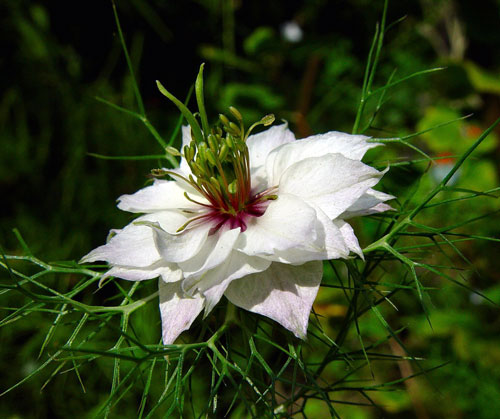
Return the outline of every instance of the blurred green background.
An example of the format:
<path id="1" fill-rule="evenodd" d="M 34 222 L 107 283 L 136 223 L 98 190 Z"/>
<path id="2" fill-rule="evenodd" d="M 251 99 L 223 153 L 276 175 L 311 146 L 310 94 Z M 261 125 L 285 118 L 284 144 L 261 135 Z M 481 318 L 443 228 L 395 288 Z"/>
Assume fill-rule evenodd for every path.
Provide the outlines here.
<path id="1" fill-rule="evenodd" d="M 95 96 L 137 111 L 131 80 L 117 34 L 110 1 L 45 2 L 5 0 L 0 3 L 0 130 L 1 244 L 5 253 L 22 253 L 11 228 L 17 227 L 35 255 L 44 260 L 76 260 L 104 241 L 109 229 L 127 224 L 131 215 L 116 210 L 115 198 L 143 187 L 149 170 L 166 161 L 103 160 L 87 155 L 93 153 L 111 156 L 162 154 L 162 150 L 141 122 L 99 102 Z M 334 130 L 350 132 L 356 115 L 365 64 L 376 23 L 380 20 L 383 1 L 364 0 L 342 1 L 274 1 L 200 0 L 196 1 L 120 0 L 116 6 L 149 119 L 165 139 L 171 136 L 179 114 L 156 90 L 156 78 L 179 98 L 185 98 L 202 62 L 206 62 L 206 103 L 212 118 L 232 104 L 251 122 L 270 112 L 288 121 L 298 137 Z M 369 136 L 397 138 L 473 113 L 472 117 L 413 138 L 411 142 L 433 157 L 444 157 L 434 165 L 393 166 L 382 187 L 399 198 L 414 192 L 415 181 L 427 170 L 420 183 L 424 192 L 437 183 L 452 166 L 454 157 L 464 151 L 500 114 L 500 0 L 401 1 L 389 2 L 388 24 L 406 16 L 388 30 L 374 86 L 383 86 L 396 68 L 395 79 L 432 67 L 447 67 L 442 71 L 412 79 L 390 90 L 375 118 L 361 121 Z M 386 313 L 396 327 L 409 326 L 402 339 L 415 355 L 451 363 L 425 377 L 407 382 L 400 392 L 379 392 L 372 397 L 382 408 L 346 406 L 339 409 L 346 418 L 397 417 L 460 417 L 497 418 L 500 411 L 500 318 L 498 309 L 472 294 L 427 275 L 423 283 L 440 289 L 433 292 L 432 331 L 413 293 L 398 299 L 399 313 Z M 87 393 L 82 393 L 77 378 L 69 377 L 52 382 L 40 393 L 46 377 L 34 378 L 0 399 L 0 417 L 67 417 L 94 405 L 108 389 L 108 378 L 101 381 L 98 369 L 93 377 L 86 377 Z M 54 320 L 49 316 L 38 316 L 30 321 L 0 328 L 0 361 L 1 391 L 23 378 L 35 365 L 40 335 Z M 500 304 L 500 269 L 499 246 L 494 243 L 481 242 L 459 246 L 465 258 L 474 261 L 475 268 L 456 273 Z M 498 187 L 500 147 L 496 131 L 456 176 L 454 186 L 483 191 Z M 498 199 L 476 199 L 473 205 L 425 211 L 427 226 L 473 217 L 498 209 Z M 332 328 L 346 310 L 338 296 L 322 291 L 315 306 Z M 368 155 L 381 166 L 419 156 L 414 150 L 398 145 Z M 500 227 L 498 216 L 472 224 L 471 234 L 499 237 Z M 386 381 L 411 374 L 411 364 L 377 369 L 377 380 Z M 355 223 L 362 244 L 368 244 L 376 226 L 369 218 Z M 363 334 L 375 340 L 385 333 L 369 315 L 363 322 Z M 320 405 L 310 403 L 310 417 L 328 417 Z M 120 417 L 135 417 L 134 400 L 129 399 Z M 452 251 L 448 264 L 469 268 Z M 368 104 L 368 115 L 375 113 L 376 102 Z M 5 301 L 4 306 L 16 305 L 15 301 Z M 397 345 L 387 350 L 398 353 Z"/>

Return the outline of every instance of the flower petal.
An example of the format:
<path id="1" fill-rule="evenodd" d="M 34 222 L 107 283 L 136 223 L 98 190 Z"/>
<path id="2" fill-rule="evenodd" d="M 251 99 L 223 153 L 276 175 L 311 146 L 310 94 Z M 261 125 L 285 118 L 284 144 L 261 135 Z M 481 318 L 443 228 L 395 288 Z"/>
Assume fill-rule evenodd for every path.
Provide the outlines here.
<path id="1" fill-rule="evenodd" d="M 338 228 L 349 250 L 357 254 L 360 258 L 364 260 L 364 255 L 358 241 L 357 237 L 356 237 L 352 228 L 348 223 L 342 220 L 334 220 L 334 223 Z"/>
<path id="2" fill-rule="evenodd" d="M 146 267 L 151 265 L 161 259 L 154 243 L 152 231 L 148 226 L 138 225 L 131 223 L 122 230 L 117 230 L 115 235 L 111 237 L 107 244 L 98 247 L 82 258 L 80 262 L 85 263 L 97 261 L 106 261 L 112 264 L 133 267 Z M 147 217 L 141 217 L 137 220 L 143 220 Z"/>
<path id="3" fill-rule="evenodd" d="M 155 278 L 159 276 L 166 282 L 174 282 L 182 279 L 182 271 L 173 264 L 167 264 L 160 260 L 152 265 L 147 267 L 137 268 L 133 268 L 121 266 L 113 266 L 103 277 L 103 279 L 110 277 L 116 277 L 132 281 L 140 281 Z"/>
<path id="4" fill-rule="evenodd" d="M 177 263 L 186 261 L 194 257 L 200 250 L 207 239 L 211 225 L 207 223 L 188 229 L 186 229 L 180 233 L 172 234 L 157 226 L 151 226 L 153 232 L 154 240 L 159 253 L 164 261 Z"/>
<path id="5" fill-rule="evenodd" d="M 274 261 L 298 265 L 315 260 L 325 260 L 342 258 L 346 258 L 349 254 L 349 248 L 338 226 L 328 218 L 326 214 L 319 208 L 315 207 L 317 217 L 315 229 L 316 240 L 302 243 L 294 247 L 281 251 L 277 251 L 271 256 L 266 258 Z"/>
<path id="6" fill-rule="evenodd" d="M 249 136 L 246 142 L 248 147 L 251 167 L 252 168 L 264 165 L 267 157 L 272 150 L 282 145 L 295 141 L 295 136 L 288 128 L 288 124 L 285 124 L 274 126 L 260 133 Z"/>
<path id="7" fill-rule="evenodd" d="M 182 291 L 180 282 L 167 283 L 159 279 L 160 310 L 162 323 L 162 335 L 164 345 L 172 344 L 183 330 L 187 330 L 202 310 L 204 305 L 204 300 L 202 296 L 198 294 L 193 297 L 185 297 Z"/>
<path id="8" fill-rule="evenodd" d="M 153 185 L 144 188 L 131 195 L 122 195 L 118 200 L 118 208 L 124 211 L 133 212 L 148 213 L 171 209 L 198 209 L 200 206 L 188 200 L 184 195 L 187 192 L 192 199 L 202 203 L 208 202 L 197 192 L 192 188 L 184 188 L 185 182 L 169 181 L 156 179 Z"/>
<path id="9" fill-rule="evenodd" d="M 176 211 L 162 211 L 144 215 L 137 218 L 121 230 L 112 230 L 113 235 L 108 236 L 108 243 L 95 249 L 81 259 L 80 263 L 84 263 L 98 261 L 106 261 L 114 265 L 131 268 L 140 268 L 147 267 L 158 261 L 161 257 L 157 249 L 154 238 L 152 224 L 166 231 L 176 231 L 180 226 L 186 222 L 187 217 L 183 213 Z"/>
<path id="10" fill-rule="evenodd" d="M 293 195 L 280 193 L 277 200 L 271 201 L 265 213 L 261 216 L 250 219 L 247 225 L 247 230 L 240 234 L 240 238 L 235 247 L 239 250 L 248 255 L 271 255 L 277 250 L 284 250 L 301 244 L 305 242 L 315 241 L 314 228 L 316 221 L 316 211 L 299 198 Z"/>
<path id="11" fill-rule="evenodd" d="M 266 163 L 266 168 L 269 179 L 269 183 L 273 185 L 277 184 L 283 172 L 292 165 L 306 158 L 313 157 L 319 157 L 328 154 L 338 153 L 348 158 L 355 160 L 361 160 L 366 151 L 381 144 L 366 142 L 370 138 L 362 135 L 352 135 L 333 131 L 325 134 L 317 135 L 283 145 L 272 151 L 268 156 Z"/>
<path id="12" fill-rule="evenodd" d="M 374 214 L 384 212 L 389 210 L 393 210 L 392 206 L 382 203 L 388 200 L 395 199 L 394 196 L 381 192 L 370 188 L 357 200 L 338 217 L 344 219 L 357 216 Z"/>
<path id="13" fill-rule="evenodd" d="M 266 271 L 245 277 L 232 282 L 225 292 L 226 297 L 235 305 L 256 313 L 266 316 L 276 321 L 302 339 L 306 338 L 309 315 L 322 278 L 322 262 L 315 261 L 299 266 L 293 266 L 277 263 L 273 263 Z"/>
<path id="14" fill-rule="evenodd" d="M 280 193 L 288 193 L 298 196 L 308 203 L 322 209 L 330 219 L 334 219 L 348 208 L 366 192 L 369 188 L 377 183 L 384 174 L 356 160 L 349 159 L 340 154 L 328 154 L 321 157 L 306 158 L 290 166 L 283 174 L 279 183 Z"/>
<path id="15" fill-rule="evenodd" d="M 205 272 L 214 268 L 222 263 L 228 258 L 239 235 L 241 230 L 239 227 L 231 230 L 219 231 L 218 233 L 208 236 L 203 246 L 195 256 L 183 262 L 179 262 L 179 266 L 182 270 L 186 278 L 200 275 Z"/>
<path id="16" fill-rule="evenodd" d="M 264 271 L 271 265 L 271 261 L 266 260 L 255 256 L 249 256 L 237 251 L 232 251 L 226 259 L 224 263 L 209 271 L 197 278 L 190 278 L 183 281 L 183 289 L 188 293 L 194 293 L 197 289 L 206 299 L 204 316 L 206 317 L 218 302 L 229 285 L 234 280 L 248 275 L 254 273 Z"/>
<path id="17" fill-rule="evenodd" d="M 265 165 L 266 159 L 269 153 L 274 149 L 282 145 L 295 141 L 295 136 L 288 128 L 288 124 L 283 124 L 278 126 L 274 126 L 258 134 L 249 136 L 246 142 L 249 150 L 250 166 L 252 181 L 252 187 L 258 191 L 274 186 L 267 183 Z"/>

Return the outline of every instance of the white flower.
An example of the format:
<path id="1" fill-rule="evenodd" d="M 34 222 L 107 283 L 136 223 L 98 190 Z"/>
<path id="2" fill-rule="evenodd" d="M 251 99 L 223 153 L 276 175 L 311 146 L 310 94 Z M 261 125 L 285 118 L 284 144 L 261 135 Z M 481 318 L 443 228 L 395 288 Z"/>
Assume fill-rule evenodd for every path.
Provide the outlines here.
<path id="1" fill-rule="evenodd" d="M 200 166 L 212 159 L 206 145 L 190 150 L 191 138 L 189 127 L 183 127 L 184 154 L 179 169 L 168 171 L 174 180 L 159 180 L 133 194 L 119 197 L 118 207 L 125 211 L 144 214 L 121 230 L 116 230 L 106 245 L 98 247 L 83 258 L 82 262 L 107 261 L 112 267 L 105 275 L 136 281 L 159 277 L 160 306 L 164 344 L 172 344 L 180 333 L 188 328 L 203 309 L 206 316 L 224 295 L 236 306 L 273 319 L 302 339 L 306 338 L 308 318 L 322 278 L 322 260 L 348 257 L 350 251 L 364 257 L 351 227 L 345 220 L 351 217 L 381 212 L 391 208 L 383 202 L 394 197 L 372 189 L 384 174 L 360 162 L 366 151 L 379 144 L 367 141 L 369 137 L 333 132 L 297 140 L 285 124 L 248 137 L 242 148 L 228 142 L 234 151 L 232 159 L 241 159 L 230 168 L 236 179 L 223 190 L 224 180 L 212 174 L 213 181 Z M 223 162 L 226 151 L 217 150 Z"/>
<path id="2" fill-rule="evenodd" d="M 301 41 L 303 37 L 303 30 L 297 22 L 293 21 L 286 21 L 281 27 L 281 34 L 283 38 L 287 41 L 292 43 L 296 43 Z"/>

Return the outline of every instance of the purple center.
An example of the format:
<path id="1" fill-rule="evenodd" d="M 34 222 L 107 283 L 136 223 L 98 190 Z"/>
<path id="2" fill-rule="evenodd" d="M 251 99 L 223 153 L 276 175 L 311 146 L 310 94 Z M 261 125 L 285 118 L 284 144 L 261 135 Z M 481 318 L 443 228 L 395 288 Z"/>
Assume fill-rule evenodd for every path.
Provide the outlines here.
<path id="1" fill-rule="evenodd" d="M 210 234 L 217 232 L 221 227 L 228 227 L 229 229 L 240 228 L 243 233 L 247 228 L 247 224 L 252 217 L 259 217 L 264 214 L 270 201 L 268 200 L 261 200 L 255 199 L 247 204 L 244 209 L 239 211 L 235 215 L 227 212 L 223 212 L 216 208 L 212 208 L 207 215 L 207 220 L 214 223 L 214 227 L 211 229 Z"/>

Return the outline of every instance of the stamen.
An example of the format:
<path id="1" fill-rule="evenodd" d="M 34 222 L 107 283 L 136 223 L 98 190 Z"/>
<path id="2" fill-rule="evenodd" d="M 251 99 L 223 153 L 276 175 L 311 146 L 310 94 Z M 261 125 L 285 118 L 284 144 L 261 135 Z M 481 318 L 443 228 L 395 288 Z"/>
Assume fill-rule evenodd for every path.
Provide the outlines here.
<path id="1" fill-rule="evenodd" d="M 184 147 L 184 157 L 192 173 L 186 177 L 173 171 L 162 169 L 158 169 L 151 172 L 156 176 L 170 175 L 178 178 L 190 185 L 209 202 L 205 203 L 193 198 L 185 191 L 184 196 L 188 201 L 200 206 L 203 213 L 192 211 L 193 215 L 198 214 L 189 220 L 176 231 L 181 232 L 194 222 L 208 222 L 216 224 L 210 231 L 211 235 L 224 226 L 246 230 L 248 217 L 258 217 L 263 215 L 268 205 L 267 201 L 277 199 L 277 195 L 273 193 L 278 187 L 269 188 L 256 194 L 252 194 L 249 154 L 246 140 L 254 128 L 259 125 L 270 125 L 274 120 L 274 115 L 269 115 L 254 124 L 245 132 L 243 118 L 237 109 L 231 107 L 229 111 L 239 124 L 230 121 L 224 114 L 219 117 L 223 130 L 219 127 L 213 128 L 210 133 L 206 128 L 201 139 L 193 139 L 190 144 Z"/>
<path id="2" fill-rule="evenodd" d="M 187 192 L 184 192 L 184 194 L 185 198 L 191 202 L 192 202 L 199 205 L 207 208 L 211 208 L 211 206 L 206 204 L 204 204 L 193 199 L 189 196 Z"/>
<path id="3" fill-rule="evenodd" d="M 198 220 L 212 216 L 210 213 L 208 213 L 190 219 L 184 224 L 176 230 L 177 233 L 181 232 L 186 229 L 187 226 L 193 222 Z"/>

